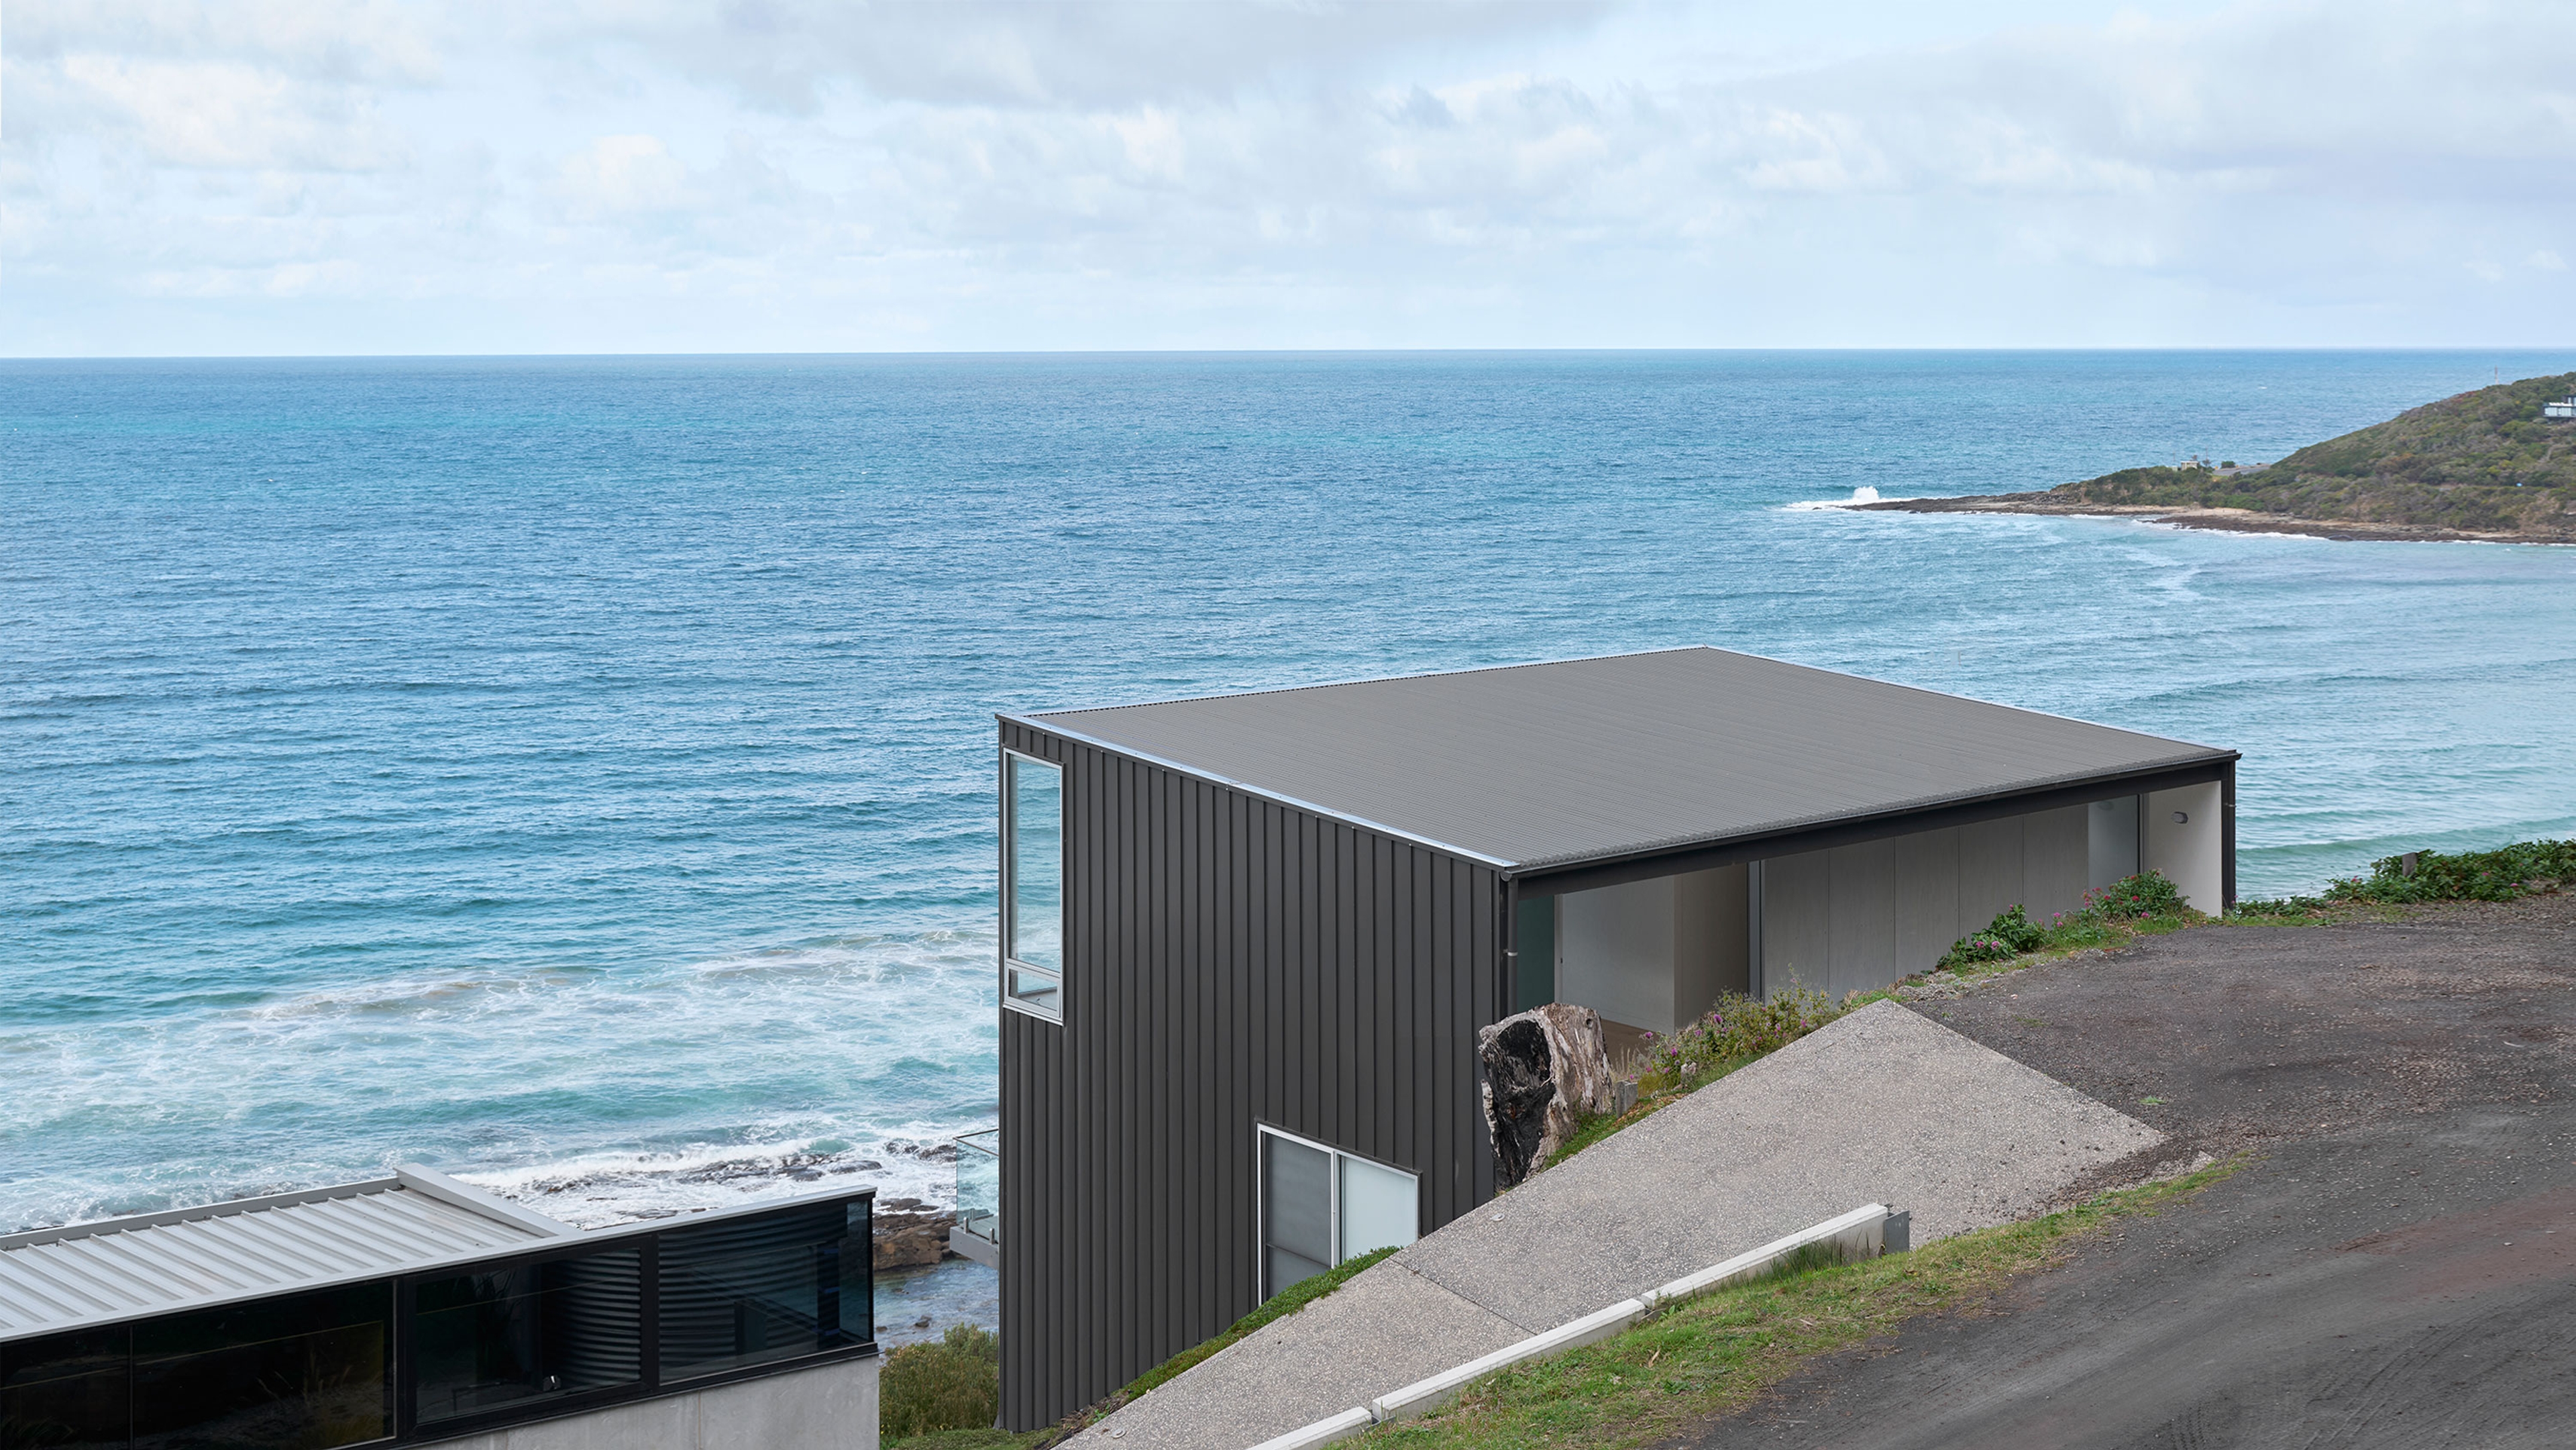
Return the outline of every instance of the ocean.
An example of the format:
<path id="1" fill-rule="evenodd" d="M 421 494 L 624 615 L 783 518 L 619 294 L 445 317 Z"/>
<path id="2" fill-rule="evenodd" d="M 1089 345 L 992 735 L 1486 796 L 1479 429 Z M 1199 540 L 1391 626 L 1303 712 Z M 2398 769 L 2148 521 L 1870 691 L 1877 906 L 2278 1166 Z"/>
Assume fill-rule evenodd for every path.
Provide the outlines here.
<path id="1" fill-rule="evenodd" d="M 827 1177 L 935 1200 L 949 1192 L 944 1140 L 995 1120 L 993 713 L 1690 644 L 1718 644 L 2241 749 L 2244 892 L 2307 890 L 2391 851 L 2576 833 L 2564 730 L 2576 713 L 2576 549 L 2209 534 L 2114 521 L 1854 513 L 1801 503 L 2030 488 L 2190 454 L 2253 462 L 2490 380 L 2576 367 L 2576 354 L 2054 352 L 659 358 L 0 363 L 0 1228 L 171 1206 L 433 1164 L 589 1224 L 781 1193 Z M 959 1268 L 890 1282 L 887 1318 L 988 1316 L 989 1274 Z"/>

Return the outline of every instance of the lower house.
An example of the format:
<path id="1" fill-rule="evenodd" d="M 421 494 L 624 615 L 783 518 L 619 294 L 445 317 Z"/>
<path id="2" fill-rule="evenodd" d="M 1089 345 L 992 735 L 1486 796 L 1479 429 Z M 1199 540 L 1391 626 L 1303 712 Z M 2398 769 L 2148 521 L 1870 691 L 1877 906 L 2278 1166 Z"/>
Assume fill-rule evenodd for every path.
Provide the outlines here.
<path id="1" fill-rule="evenodd" d="M 338 1446 L 446 1444 L 504 1450 L 872 1450 L 878 1441 L 869 1190 L 586 1232 L 423 1168 L 404 1167 L 393 1178 L 0 1237 L 0 1446 L 333 1448 Z"/>
<path id="2" fill-rule="evenodd" d="M 1001 1269 L 1004 1422 L 1031 1429 L 1097 1400 L 1306 1275 L 1442 1225 L 1492 1198 L 1498 1182 L 1480 1100 L 1477 1029 L 1551 1000 L 1589 1005 L 1632 1043 L 1700 1016 L 1723 991 L 1864 990 L 1929 967 L 1951 943 L 2015 904 L 2036 918 L 2078 907 L 2085 891 L 2154 868 L 2212 914 L 2233 899 L 2235 752 L 1720 650 L 1699 648 L 1155 703 L 1001 716 L 1001 1128 L 960 1149 L 980 1170 L 962 1184 L 958 1244 Z"/>

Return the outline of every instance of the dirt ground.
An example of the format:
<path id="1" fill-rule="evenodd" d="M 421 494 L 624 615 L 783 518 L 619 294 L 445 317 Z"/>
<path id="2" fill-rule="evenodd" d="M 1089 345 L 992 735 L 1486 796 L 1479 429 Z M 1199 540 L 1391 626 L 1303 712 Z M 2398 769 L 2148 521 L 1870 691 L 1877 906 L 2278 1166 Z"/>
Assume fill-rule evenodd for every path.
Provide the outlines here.
<path id="1" fill-rule="evenodd" d="M 1918 1319 L 1892 1338 L 1819 1362 L 1757 1406 L 1675 1442 L 1687 1445 L 1909 1446 L 2576 1445 L 2576 1105 L 2566 1093 L 2576 1061 L 2576 893 L 2512 903 L 2421 909 L 2402 921 L 2299 928 L 2205 927 L 2012 975 L 1917 1009 L 2166 1132 L 2172 1141 L 2149 1158 L 2247 1153 L 2248 1166 L 2179 1207 L 2083 1244 L 2068 1262 L 1969 1312 Z"/>

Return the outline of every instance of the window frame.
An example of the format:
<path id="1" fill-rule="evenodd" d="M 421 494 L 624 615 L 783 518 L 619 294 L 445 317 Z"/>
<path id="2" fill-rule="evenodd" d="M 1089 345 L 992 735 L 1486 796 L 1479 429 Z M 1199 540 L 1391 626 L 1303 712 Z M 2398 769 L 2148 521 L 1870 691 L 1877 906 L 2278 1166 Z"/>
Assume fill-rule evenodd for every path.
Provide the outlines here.
<path id="1" fill-rule="evenodd" d="M 1000 882 L 997 992 L 1003 1009 L 1062 1026 L 1067 973 L 1062 966 L 1069 942 L 1062 919 L 1065 909 L 1066 803 L 1064 764 L 1003 745 L 998 764 Z M 1018 922 L 1014 871 L 1017 821 L 1014 759 L 1029 762 L 1055 772 L 1059 815 L 1057 861 L 1059 966 L 1051 969 L 1020 961 L 1011 956 Z M 1031 975 L 1053 981 L 1055 1005 L 1053 1012 L 1013 993 L 1014 972 Z"/>
<path id="2" fill-rule="evenodd" d="M 1254 1147 L 1256 1232 L 1253 1245 L 1255 1285 L 1263 1290 L 1263 1302 L 1282 1290 L 1270 1288 L 1266 1281 L 1268 1240 L 1267 1204 L 1269 1196 L 1262 1180 L 1264 1157 L 1260 1135 L 1273 1136 L 1326 1154 L 1329 1162 L 1329 1211 L 1331 1250 L 1335 1260 L 1325 1271 L 1336 1269 L 1353 1257 L 1344 1251 L 1343 1160 L 1353 1160 L 1412 1179 L 1415 1188 L 1415 1215 L 1413 1243 L 1423 1238 L 1422 1173 L 1369 1155 L 1352 1152 L 1257 1119 Z"/>

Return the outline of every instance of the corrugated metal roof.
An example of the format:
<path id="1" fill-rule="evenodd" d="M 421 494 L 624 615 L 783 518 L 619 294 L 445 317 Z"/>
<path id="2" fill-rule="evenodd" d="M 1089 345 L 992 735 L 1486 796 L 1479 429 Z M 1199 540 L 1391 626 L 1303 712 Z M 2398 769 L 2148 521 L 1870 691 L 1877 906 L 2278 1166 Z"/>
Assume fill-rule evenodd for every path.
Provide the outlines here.
<path id="1" fill-rule="evenodd" d="M 0 1237 L 0 1339 L 12 1339 L 400 1272 L 444 1260 L 508 1252 L 579 1231 L 428 1170 L 406 1167 L 396 1178 Z"/>
<path id="2" fill-rule="evenodd" d="M 1557 867 L 2233 758 L 2235 752 L 1715 648 L 1694 648 L 1024 716 L 1025 722 L 1520 870 Z"/>

